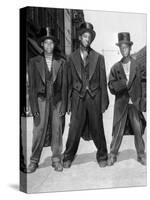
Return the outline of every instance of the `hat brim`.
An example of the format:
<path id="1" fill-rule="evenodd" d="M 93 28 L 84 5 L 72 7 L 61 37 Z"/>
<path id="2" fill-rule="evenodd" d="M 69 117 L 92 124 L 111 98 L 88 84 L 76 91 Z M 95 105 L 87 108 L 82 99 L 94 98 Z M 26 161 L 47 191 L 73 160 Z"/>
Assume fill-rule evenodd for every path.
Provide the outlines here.
<path id="1" fill-rule="evenodd" d="M 86 32 L 89 32 L 91 34 L 92 40 L 93 41 L 95 39 L 96 33 L 94 30 L 84 28 L 84 29 L 79 30 L 78 33 L 79 36 Z"/>
<path id="2" fill-rule="evenodd" d="M 124 40 L 126 41 L 123 40 L 115 44 L 118 46 L 120 46 L 122 44 L 127 44 L 131 46 L 133 45 L 133 42 L 132 41 L 128 41 Z"/>
<path id="3" fill-rule="evenodd" d="M 57 39 L 53 36 L 44 36 L 40 38 L 39 41 L 40 46 L 41 44 L 41 43 L 45 41 L 47 39 L 51 39 L 55 44 L 57 41 Z"/>

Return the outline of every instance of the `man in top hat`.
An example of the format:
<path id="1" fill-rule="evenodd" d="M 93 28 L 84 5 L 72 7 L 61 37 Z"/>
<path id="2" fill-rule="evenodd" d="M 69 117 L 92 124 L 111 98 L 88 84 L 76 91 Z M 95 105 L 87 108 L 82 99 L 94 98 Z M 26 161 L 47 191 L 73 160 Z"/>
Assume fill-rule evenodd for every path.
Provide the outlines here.
<path id="1" fill-rule="evenodd" d="M 114 65 L 111 69 L 109 77 L 109 81 L 108 85 L 111 93 L 115 95 L 114 116 L 113 120 L 112 141 L 110 147 L 110 154 L 108 160 L 108 165 L 111 166 L 116 162 L 119 149 L 124 135 L 134 135 L 135 146 L 137 153 L 137 159 L 142 165 L 146 165 L 145 152 L 145 147 L 144 142 L 142 136 L 144 134 L 144 130 L 146 125 L 146 122 L 143 116 L 142 112 L 146 112 L 143 109 L 143 101 L 145 98 L 144 93 L 145 95 L 145 79 L 142 74 L 141 68 L 136 61 L 130 55 L 131 47 L 133 43 L 130 39 L 130 34 L 126 32 L 118 33 L 118 43 L 116 44 L 119 48 L 122 56 L 122 59 Z"/>
<path id="2" fill-rule="evenodd" d="M 66 96 L 65 91 L 67 91 L 65 83 L 66 83 L 64 59 L 56 52 L 56 38 L 52 35 L 49 27 L 41 28 L 39 43 L 43 49 L 43 54 L 37 56 L 31 59 L 29 65 L 29 96 L 31 108 L 33 116 L 34 126 L 33 130 L 32 153 L 29 166 L 26 173 L 32 173 L 37 169 L 43 147 L 46 146 L 51 145 L 52 153 L 52 165 L 56 171 L 63 171 L 61 156 L 62 148 L 62 136 L 64 129 L 66 107 L 65 109 L 66 102 L 65 98 Z"/>
<path id="3" fill-rule="evenodd" d="M 106 76 L 105 67 L 104 57 L 100 54 L 93 50 L 90 46 L 95 37 L 96 34 L 91 23 L 85 22 L 81 24 L 79 31 L 79 36 L 80 47 L 74 52 L 70 56 L 67 63 L 67 69 L 68 79 L 67 83 L 68 93 L 68 112 L 72 111 L 71 112 L 71 117 L 68 137 L 66 145 L 66 149 L 64 153 L 63 164 L 64 168 L 69 168 L 71 165 L 77 151 L 81 136 L 86 140 L 92 139 L 97 149 L 96 157 L 100 167 L 105 167 L 107 163 L 107 149 L 103 125 L 103 117 L 102 115 L 107 108 L 109 103 L 107 88 Z"/>

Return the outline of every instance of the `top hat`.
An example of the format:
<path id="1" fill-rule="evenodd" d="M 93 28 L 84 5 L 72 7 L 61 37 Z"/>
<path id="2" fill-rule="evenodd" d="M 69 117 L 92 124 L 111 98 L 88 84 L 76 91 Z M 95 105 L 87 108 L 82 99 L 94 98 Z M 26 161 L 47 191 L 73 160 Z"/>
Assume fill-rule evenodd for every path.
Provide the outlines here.
<path id="1" fill-rule="evenodd" d="M 120 46 L 122 44 L 129 44 L 130 46 L 134 44 L 132 43 L 134 42 L 130 41 L 130 33 L 126 32 L 120 32 L 122 33 L 118 33 L 118 43 L 115 44 L 118 46 Z"/>
<path id="2" fill-rule="evenodd" d="M 46 39 L 50 39 L 54 41 L 52 42 L 57 42 L 57 40 L 55 36 L 54 35 L 54 30 L 49 27 L 43 27 L 40 29 L 39 36 L 39 41 L 38 39 L 40 45 L 41 43 L 42 42 L 46 40 Z"/>
<path id="3" fill-rule="evenodd" d="M 90 32 L 92 37 L 92 41 L 93 41 L 96 35 L 95 31 L 93 29 L 93 25 L 92 24 L 87 22 L 83 22 L 80 26 L 78 31 L 78 35 L 81 35 L 86 32 Z"/>

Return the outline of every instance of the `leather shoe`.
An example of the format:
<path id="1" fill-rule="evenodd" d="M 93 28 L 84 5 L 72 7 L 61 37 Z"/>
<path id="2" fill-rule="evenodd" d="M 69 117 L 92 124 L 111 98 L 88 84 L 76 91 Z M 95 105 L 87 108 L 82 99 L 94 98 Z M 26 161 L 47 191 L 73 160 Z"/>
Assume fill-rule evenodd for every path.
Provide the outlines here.
<path id="1" fill-rule="evenodd" d="M 28 173 L 32 173 L 35 172 L 38 167 L 38 164 L 36 163 L 30 163 L 28 167 L 26 172 Z"/>
<path id="2" fill-rule="evenodd" d="M 54 169 L 54 170 L 59 172 L 63 171 L 63 167 L 61 163 L 59 162 L 54 162 L 53 161 L 52 166 Z"/>
<path id="3" fill-rule="evenodd" d="M 117 160 L 116 156 L 109 156 L 108 161 L 107 159 L 107 164 L 108 166 L 112 166 Z"/>
<path id="4" fill-rule="evenodd" d="M 101 161 L 98 163 L 101 168 L 103 168 L 107 166 L 107 162 L 108 161 L 105 160 Z"/>
<path id="5" fill-rule="evenodd" d="M 69 159 L 68 161 L 64 161 L 63 163 L 63 167 L 66 168 L 70 168 L 72 163 Z"/>
<path id="6" fill-rule="evenodd" d="M 142 165 L 146 165 L 146 158 L 144 157 L 139 157 L 137 158 L 138 162 L 140 162 Z"/>

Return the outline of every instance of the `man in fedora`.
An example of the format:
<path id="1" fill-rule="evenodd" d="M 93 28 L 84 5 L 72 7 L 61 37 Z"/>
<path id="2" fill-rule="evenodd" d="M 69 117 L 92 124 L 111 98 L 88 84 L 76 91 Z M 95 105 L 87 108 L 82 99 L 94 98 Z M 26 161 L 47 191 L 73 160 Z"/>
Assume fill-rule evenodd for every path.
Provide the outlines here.
<path id="1" fill-rule="evenodd" d="M 43 54 L 37 56 L 31 59 L 29 65 L 29 96 L 31 108 L 33 116 L 34 126 L 33 130 L 32 153 L 29 166 L 26 173 L 32 173 L 37 169 L 43 147 L 46 146 L 51 145 L 52 153 L 52 165 L 56 171 L 63 171 L 61 155 L 62 149 L 62 136 L 64 129 L 66 107 L 65 109 L 66 101 L 65 103 L 66 91 L 65 63 L 65 60 L 60 56 L 56 50 L 56 45 L 57 41 L 53 34 L 52 36 L 51 29 L 48 27 L 41 29 L 39 43 L 43 49 Z"/>
<path id="2" fill-rule="evenodd" d="M 118 43 L 116 44 L 119 48 L 122 56 L 122 59 L 114 65 L 111 69 L 109 77 L 109 81 L 108 85 L 111 93 L 115 95 L 114 116 L 113 120 L 112 141 L 110 147 L 110 154 L 108 160 L 108 165 L 111 166 L 116 162 L 119 149 L 124 135 L 134 135 L 134 140 L 137 153 L 137 159 L 142 165 L 146 165 L 145 152 L 145 148 L 144 141 L 142 137 L 146 124 L 146 122 L 143 116 L 142 112 L 145 112 L 142 105 L 145 98 L 145 82 L 145 78 L 143 78 L 141 67 L 130 55 L 131 47 L 133 43 L 130 39 L 130 34 L 127 32 L 122 32 L 118 34 Z"/>
<path id="3" fill-rule="evenodd" d="M 100 54 L 93 50 L 90 46 L 95 37 L 96 34 L 91 23 L 85 22 L 81 24 L 79 31 L 79 36 L 80 47 L 74 52 L 70 56 L 67 63 L 67 69 L 68 79 L 67 83 L 68 87 L 68 112 L 72 111 L 71 112 L 71 117 L 68 137 L 66 145 L 66 149 L 64 153 L 63 164 L 64 168 L 69 168 L 71 165 L 77 151 L 81 136 L 86 140 L 92 139 L 97 149 L 97 153 L 96 155 L 97 161 L 100 167 L 105 167 L 107 163 L 107 149 L 103 125 L 103 117 L 102 115 L 107 108 L 109 103 L 107 88 L 106 76 L 105 67 L 104 57 Z"/>

